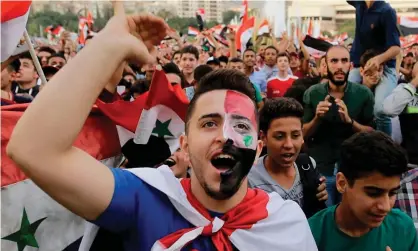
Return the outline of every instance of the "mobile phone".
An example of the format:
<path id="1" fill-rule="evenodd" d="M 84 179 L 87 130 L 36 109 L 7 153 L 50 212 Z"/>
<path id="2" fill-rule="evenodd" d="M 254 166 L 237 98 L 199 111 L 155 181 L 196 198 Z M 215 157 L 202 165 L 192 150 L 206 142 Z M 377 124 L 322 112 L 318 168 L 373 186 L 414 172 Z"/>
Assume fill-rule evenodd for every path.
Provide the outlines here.
<path id="1" fill-rule="evenodd" d="M 334 97 L 330 95 L 329 102 L 333 104 L 334 102 L 335 104 L 335 97 Z"/>

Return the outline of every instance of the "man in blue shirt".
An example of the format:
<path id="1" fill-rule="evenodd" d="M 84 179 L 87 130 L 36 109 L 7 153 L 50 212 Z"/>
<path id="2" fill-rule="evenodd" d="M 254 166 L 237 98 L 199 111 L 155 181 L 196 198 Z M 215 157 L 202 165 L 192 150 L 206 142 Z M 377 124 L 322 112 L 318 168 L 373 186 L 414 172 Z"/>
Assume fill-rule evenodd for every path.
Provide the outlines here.
<path id="1" fill-rule="evenodd" d="M 248 189 L 246 177 L 254 161 L 261 151 L 262 144 L 258 139 L 257 110 L 253 99 L 254 95 L 253 88 L 244 74 L 231 70 L 214 71 L 203 78 L 185 115 L 185 133 L 180 140 L 181 147 L 189 157 L 192 169 L 191 178 L 179 181 L 165 165 L 159 169 L 143 168 L 128 170 L 110 169 L 86 153 L 72 146 L 95 101 L 113 74 L 124 61 L 133 60 L 141 65 L 156 62 L 151 52 L 165 36 L 169 27 L 162 19 L 152 16 L 133 16 L 115 15 L 95 38 L 54 77 L 19 121 L 15 128 L 7 149 L 8 154 L 34 182 L 59 203 L 73 212 L 105 229 L 120 234 L 123 239 L 125 250 L 165 250 L 169 248 L 179 250 L 241 250 L 263 250 L 313 251 L 317 250 L 305 216 L 296 203 L 284 200 L 276 194 L 268 194 L 263 191 Z"/>
<path id="2" fill-rule="evenodd" d="M 371 71 L 378 70 L 380 65 L 384 64 L 384 75 L 379 86 L 376 87 L 375 96 L 375 104 L 374 111 L 376 119 L 376 125 L 377 129 L 391 135 L 391 118 L 384 114 L 383 109 L 383 100 L 395 89 L 397 82 L 397 77 L 395 67 L 395 58 L 400 52 L 400 42 L 399 38 L 400 34 L 397 25 L 397 19 L 396 12 L 389 4 L 384 1 L 346 1 L 351 5 L 355 7 L 356 11 L 356 32 L 351 52 L 351 56 L 354 67 L 351 71 L 348 80 L 355 83 L 361 83 L 360 68 L 360 58 L 367 50 L 372 49 L 378 51 L 379 55 L 371 59 L 365 67 L 365 71 Z"/>

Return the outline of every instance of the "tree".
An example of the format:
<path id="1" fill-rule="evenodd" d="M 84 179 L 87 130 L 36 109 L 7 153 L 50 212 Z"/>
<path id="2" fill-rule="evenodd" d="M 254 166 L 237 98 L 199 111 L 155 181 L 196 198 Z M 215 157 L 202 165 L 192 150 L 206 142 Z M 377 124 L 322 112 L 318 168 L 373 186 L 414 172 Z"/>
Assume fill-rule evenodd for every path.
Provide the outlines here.
<path id="1" fill-rule="evenodd" d="M 322 33 L 323 35 L 328 37 L 331 38 L 332 36 L 331 32 L 330 32 L 326 30 L 322 31 Z"/>
<path id="2" fill-rule="evenodd" d="M 175 16 L 174 13 L 166 9 L 160 9 L 157 13 L 156 15 L 162 18 L 166 21 L 169 19 L 174 17 Z"/>
<path id="3" fill-rule="evenodd" d="M 236 17 L 234 16 L 239 16 L 240 14 L 239 12 L 231 10 L 229 10 L 227 11 L 222 13 L 222 16 L 223 24 L 228 24 Z"/>
<path id="4" fill-rule="evenodd" d="M 355 28 L 356 26 L 354 18 L 353 20 L 350 20 L 346 21 L 340 25 L 339 26 L 337 30 L 341 33 L 347 32 L 348 36 L 350 37 L 354 37 L 355 35 Z"/>

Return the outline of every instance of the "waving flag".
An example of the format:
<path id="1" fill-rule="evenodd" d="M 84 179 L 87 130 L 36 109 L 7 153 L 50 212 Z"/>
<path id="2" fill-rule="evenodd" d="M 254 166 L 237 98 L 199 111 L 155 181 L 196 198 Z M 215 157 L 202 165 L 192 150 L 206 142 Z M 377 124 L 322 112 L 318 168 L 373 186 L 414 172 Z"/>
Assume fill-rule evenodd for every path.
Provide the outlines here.
<path id="1" fill-rule="evenodd" d="M 191 36 L 198 36 L 196 35 L 200 34 L 199 30 L 191 26 L 189 26 L 188 29 L 188 35 Z"/>
<path id="2" fill-rule="evenodd" d="M 332 44 L 328 42 L 321 39 L 314 38 L 308 35 L 306 35 L 304 40 L 303 41 L 305 47 L 309 53 L 311 55 L 316 58 L 318 58 L 324 55 L 325 55 L 326 51 L 332 46 Z"/>
<path id="3" fill-rule="evenodd" d="M 199 31 L 203 31 L 204 27 L 205 14 L 205 10 L 203 8 L 199 8 L 196 12 L 197 24 L 198 22 Z"/>
<path id="4" fill-rule="evenodd" d="M 5 61 L 6 59 L 10 57 L 18 44 L 23 35 L 26 25 L 28 19 L 31 1 L 1 1 L 1 62 Z"/>
<path id="5" fill-rule="evenodd" d="M 269 33 L 270 31 L 269 23 L 267 19 L 265 19 L 260 23 L 257 34 L 259 36 L 265 34 L 265 33 Z"/>
<path id="6" fill-rule="evenodd" d="M 236 34 L 236 45 L 237 49 L 239 49 L 243 52 L 246 48 L 248 43 L 251 39 L 253 35 L 255 23 L 255 17 L 250 17 L 246 22 L 242 23 L 242 24 L 238 29 L 237 33 Z"/>
<path id="7" fill-rule="evenodd" d="M 246 22 L 248 19 L 248 0 L 243 0 L 242 5 L 242 9 L 240 15 L 241 24 Z"/>
<path id="8" fill-rule="evenodd" d="M 418 17 L 398 17 L 398 21 L 401 32 L 402 32 L 403 36 L 405 36 L 413 34 L 418 34 Z"/>
<path id="9" fill-rule="evenodd" d="M 100 101 L 96 103 L 102 112 L 108 116 L 118 127 L 119 138 L 123 153 L 130 163 L 129 167 L 147 166 L 151 167 L 161 163 L 180 147 L 178 139 L 184 132 L 185 125 L 184 122 L 189 101 L 180 86 L 172 86 L 165 74 L 158 66 L 154 73 L 151 86 L 149 91 L 139 96 L 135 101 L 131 102 L 121 100 L 113 103 L 104 103 Z"/>
<path id="10" fill-rule="evenodd" d="M 13 251 L 34 250 L 29 247 L 39 250 L 73 251 L 77 250 L 84 231 L 84 223 L 83 219 L 75 215 L 60 205 L 45 193 L 24 174 L 6 154 L 6 148 L 13 130 L 17 122 L 23 114 L 28 104 L 5 106 L 1 108 L 1 119 L 2 123 L 1 138 L 1 190 L 2 204 L 1 217 L 2 221 L 1 242 L 1 250 Z M 91 113 L 74 144 L 74 146 L 85 151 L 108 166 L 117 166 L 121 159 L 117 132 L 114 124 L 99 112 L 96 107 Z"/>
<path id="11" fill-rule="evenodd" d="M 139 168 L 129 170 L 150 186 L 167 196 L 169 201 L 182 217 L 191 223 L 194 227 L 180 230 L 162 238 L 154 243 L 151 251 L 176 250 L 181 250 L 201 235 L 211 236 L 212 242 L 218 251 L 233 251 L 232 244 L 239 250 L 245 251 L 256 250 L 314 251 L 318 250 L 306 219 L 300 207 L 294 202 L 289 200 L 285 201 L 276 193 L 268 194 L 261 190 L 248 190 L 244 199 L 234 208 L 221 217 L 212 218 L 209 213 L 197 200 L 191 192 L 190 179 L 177 180 L 168 166 L 163 166 L 157 169 Z M 86 222 L 86 231 L 80 251 L 88 251 L 98 229 L 96 225 Z"/>

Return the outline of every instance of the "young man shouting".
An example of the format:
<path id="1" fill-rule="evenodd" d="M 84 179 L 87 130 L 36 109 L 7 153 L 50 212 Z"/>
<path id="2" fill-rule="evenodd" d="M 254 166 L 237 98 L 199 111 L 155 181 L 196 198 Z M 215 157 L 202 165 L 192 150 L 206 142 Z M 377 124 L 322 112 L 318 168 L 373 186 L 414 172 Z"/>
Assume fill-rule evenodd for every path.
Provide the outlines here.
<path id="1" fill-rule="evenodd" d="M 401 175 L 407 170 L 407 158 L 401 147 L 394 143 L 390 137 L 381 132 L 363 132 L 353 136 L 343 143 L 341 149 L 341 162 L 337 178 L 337 189 L 342 195 L 342 201 L 339 205 L 328 208 L 318 213 L 308 220 L 319 250 L 324 251 L 338 250 L 351 251 L 363 250 L 384 251 L 409 251 L 418 250 L 418 240 L 416 231 L 412 220 L 409 216 L 397 209 L 392 209 L 395 203 L 397 192 L 400 186 Z"/>
<path id="2" fill-rule="evenodd" d="M 162 19 L 151 16 L 134 16 L 116 15 L 94 39 L 52 79 L 42 92 L 35 103 L 27 110 L 16 126 L 7 150 L 9 155 L 35 183 L 66 208 L 104 228 L 123 235 L 125 250 L 164 250 L 168 249 L 211 250 L 294 250 L 317 250 L 307 222 L 300 208 L 293 201 L 284 201 L 276 194 L 269 195 L 263 191 L 248 189 L 246 177 L 262 145 L 257 139 L 257 110 L 253 101 L 254 93 L 247 78 L 237 71 L 223 70 L 212 73 L 203 78 L 187 111 L 185 134 L 181 139 L 181 149 L 188 154 L 193 171 L 190 179 L 184 179 L 180 182 L 166 166 L 155 169 L 144 168 L 131 170 L 110 169 L 72 145 L 99 94 L 122 62 L 132 60 L 141 65 L 156 61 L 150 52 L 165 36 L 169 27 Z M 64 97 L 59 93 L 67 93 Z"/>
<path id="3" fill-rule="evenodd" d="M 305 154 L 299 154 L 304 142 L 303 137 L 302 128 L 303 106 L 293 98 L 277 98 L 268 100 L 260 112 L 260 125 L 261 137 L 267 149 L 267 155 L 260 158 L 249 174 L 249 183 L 251 187 L 263 189 L 267 192 L 278 192 L 284 200 L 293 200 L 299 204 L 308 218 L 326 207 L 327 193 L 325 189 L 325 180 L 315 168 L 316 164 L 312 158 Z"/>

